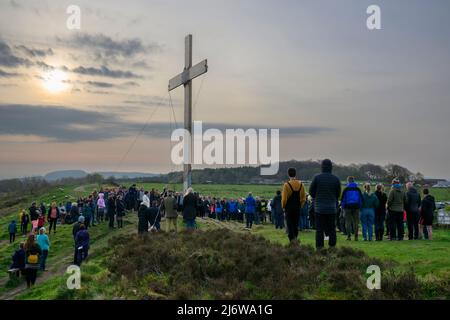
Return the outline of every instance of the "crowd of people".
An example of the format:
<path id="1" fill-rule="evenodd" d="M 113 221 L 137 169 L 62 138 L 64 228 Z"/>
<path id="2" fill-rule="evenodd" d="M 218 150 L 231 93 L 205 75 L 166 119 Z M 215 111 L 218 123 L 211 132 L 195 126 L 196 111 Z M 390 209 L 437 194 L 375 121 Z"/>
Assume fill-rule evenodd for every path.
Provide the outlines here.
<path id="1" fill-rule="evenodd" d="M 55 234 L 58 224 L 73 224 L 72 233 L 74 244 L 74 264 L 79 265 L 88 257 L 90 242 L 89 228 L 104 223 L 108 224 L 109 229 L 123 228 L 123 217 L 128 213 L 136 213 L 138 218 L 137 230 L 140 235 L 161 229 L 161 219 L 165 218 L 166 232 L 178 232 L 178 218 L 182 217 L 185 227 L 191 230 L 197 227 L 196 218 L 210 218 L 225 222 L 234 221 L 241 223 L 248 231 L 256 224 L 273 224 L 276 229 L 285 230 L 291 244 L 299 245 L 299 231 L 315 229 L 316 248 L 321 249 L 327 239 L 330 247 L 336 246 L 337 238 L 337 230 L 346 235 L 348 241 L 358 241 L 360 233 L 364 241 L 372 241 L 374 236 L 376 241 L 381 241 L 386 237 L 392 241 L 404 239 L 405 224 L 407 227 L 409 240 L 432 239 L 432 227 L 434 212 L 436 208 L 435 201 L 426 187 L 422 191 L 422 197 L 411 182 L 407 183 L 405 190 L 398 179 L 394 179 L 389 193 L 385 193 L 383 184 L 377 184 L 375 192 L 371 191 L 372 186 L 367 182 L 361 190 L 353 177 L 348 177 L 346 186 L 342 191 L 341 182 L 332 172 L 332 162 L 327 159 L 322 162 L 322 172 L 314 177 L 307 192 L 305 185 L 296 178 L 296 168 L 288 168 L 287 180 L 271 199 L 255 196 L 250 191 L 245 198 L 226 198 L 201 195 L 188 188 L 184 194 L 167 188 L 162 191 L 138 189 L 135 183 L 130 187 L 103 188 L 73 202 L 58 205 L 54 202 L 46 208 L 43 202 L 39 206 L 34 201 L 28 210 L 22 210 L 19 216 L 20 232 L 26 240 L 14 253 L 10 270 L 19 270 L 25 275 L 28 287 L 34 286 L 38 269 L 46 271 L 46 261 L 50 248 L 50 239 L 48 235 Z M 10 244 L 16 240 L 17 224 L 14 219 L 8 226 Z"/>

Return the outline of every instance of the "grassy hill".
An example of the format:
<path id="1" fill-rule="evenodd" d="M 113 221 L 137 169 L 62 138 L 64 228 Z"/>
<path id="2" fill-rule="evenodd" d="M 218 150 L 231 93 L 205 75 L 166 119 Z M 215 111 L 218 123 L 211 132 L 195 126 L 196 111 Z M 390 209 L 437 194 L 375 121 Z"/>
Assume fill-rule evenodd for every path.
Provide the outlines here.
<path id="1" fill-rule="evenodd" d="M 449 298 L 450 260 L 450 233 L 448 229 L 436 230 L 433 241 L 373 242 L 346 242 L 343 236 L 338 237 L 338 248 L 335 252 L 317 253 L 311 247 L 314 242 L 314 232 L 301 232 L 300 237 L 303 245 L 299 249 L 286 247 L 287 237 L 284 231 L 275 230 L 272 225 L 258 225 L 249 234 L 236 222 L 223 223 L 207 219 L 199 219 L 200 232 L 192 234 L 184 233 L 174 236 L 163 233 L 150 235 L 146 240 L 135 238 L 137 218 L 135 214 L 128 214 L 125 219 L 124 229 L 109 231 L 105 224 L 90 228 L 92 242 L 89 261 L 82 266 L 82 290 L 68 290 L 65 285 L 67 277 L 65 271 L 73 256 L 73 244 L 70 225 L 59 226 L 56 235 L 50 234 L 51 246 L 48 261 L 49 271 L 39 274 L 36 287 L 31 290 L 26 290 L 22 280 L 9 279 L 6 271 L 18 242 L 14 245 L 8 245 L 7 225 L 13 217 L 17 220 L 19 209 L 28 207 L 31 201 L 57 202 L 87 194 L 99 185 L 69 186 L 52 189 L 38 196 L 1 196 L 0 201 L 0 270 L 0 299 L 116 299 L 179 298 L 190 292 L 196 298 L 262 298 L 279 297 L 315 299 L 380 298 Z M 244 196 L 248 191 L 270 198 L 277 186 L 199 185 L 193 188 L 202 193 L 231 197 Z M 365 269 L 368 262 L 382 265 L 382 292 L 371 293 L 364 287 Z M 167 256 L 165 252 L 171 252 L 173 264 L 187 265 L 186 269 L 170 268 L 160 259 Z M 204 270 L 195 278 L 202 288 L 193 292 L 189 277 L 194 270 Z M 231 279 L 235 268 L 253 268 L 254 272 L 240 274 L 235 283 Z M 295 268 L 293 278 L 281 277 L 282 270 Z M 447 190 L 433 190 L 438 199 L 445 200 Z M 293 283 L 291 291 L 282 290 L 278 283 Z M 412 294 L 403 296 L 397 287 Z M 145 186 L 162 189 L 162 184 Z"/>

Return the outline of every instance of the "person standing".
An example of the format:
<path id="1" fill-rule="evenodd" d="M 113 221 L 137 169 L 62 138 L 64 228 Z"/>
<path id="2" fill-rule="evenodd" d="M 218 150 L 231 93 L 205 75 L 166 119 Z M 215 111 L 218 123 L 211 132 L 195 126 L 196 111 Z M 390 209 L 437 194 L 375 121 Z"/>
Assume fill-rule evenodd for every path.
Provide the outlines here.
<path id="1" fill-rule="evenodd" d="M 115 197 L 113 194 L 109 194 L 109 196 L 107 204 L 107 211 L 109 226 L 110 229 L 114 229 L 115 218 L 116 210 L 116 204 Z"/>
<path id="2" fill-rule="evenodd" d="M 24 210 L 23 209 L 20 218 L 21 226 L 21 230 L 23 236 L 25 236 L 27 234 L 28 230 L 28 225 L 30 222 L 30 217 L 28 213 Z"/>
<path id="3" fill-rule="evenodd" d="M 276 230 L 277 229 L 284 229 L 284 215 L 282 205 L 282 200 L 281 191 L 277 189 L 276 195 L 273 199 L 272 202 L 272 206 L 271 204 L 273 214 L 273 218 Z"/>
<path id="4" fill-rule="evenodd" d="M 363 197 L 362 193 L 357 184 L 354 180 L 354 176 L 350 176 L 346 179 L 348 183 L 346 187 L 343 191 L 341 198 L 341 205 L 345 219 L 345 230 L 347 233 L 347 240 L 351 240 L 351 235 L 353 230 L 355 241 L 358 241 L 358 230 L 360 214 L 360 208 L 362 207 Z"/>
<path id="5" fill-rule="evenodd" d="M 46 258 L 47 260 L 50 244 L 50 242 L 48 237 L 45 233 L 46 231 L 44 227 L 39 228 L 39 233 L 37 236 L 37 242 L 40 247 L 42 251 L 42 253 L 40 257 L 40 269 L 43 271 L 47 271 L 45 267 L 46 265 Z"/>
<path id="6" fill-rule="evenodd" d="M 363 201 L 360 220 L 361 220 L 362 227 L 363 241 L 372 241 L 373 235 L 373 227 L 375 220 L 375 210 L 379 207 L 379 202 L 377 197 L 374 193 L 370 193 L 370 184 L 367 182 L 364 186 Z"/>
<path id="7" fill-rule="evenodd" d="M 40 246 L 36 243 L 34 234 L 30 234 L 24 247 L 26 259 L 25 270 L 26 277 L 27 287 L 30 288 L 35 284 L 38 269 L 40 268 L 39 260 L 42 253 Z"/>
<path id="8" fill-rule="evenodd" d="M 407 186 L 406 198 L 405 207 L 407 217 L 408 235 L 408 240 L 417 240 L 419 237 L 419 208 L 421 204 L 421 198 L 419 193 L 414 187 L 412 182 L 408 182 L 406 186 Z"/>
<path id="9" fill-rule="evenodd" d="M 38 219 L 38 209 L 36 205 L 36 201 L 35 203 L 34 201 L 29 209 L 29 213 L 30 221 L 34 221 Z M 45 213 L 45 211 L 44 211 L 41 213 Z"/>
<path id="10" fill-rule="evenodd" d="M 425 188 L 423 191 L 424 197 L 421 202 L 420 210 L 419 239 L 422 239 L 423 228 L 425 227 L 428 235 L 428 240 L 432 240 L 432 225 L 433 221 L 434 213 L 436 209 L 435 198 L 429 194 L 429 188 Z"/>
<path id="11" fill-rule="evenodd" d="M 17 225 L 15 220 L 12 220 L 8 226 L 9 238 L 9 242 L 10 244 L 14 242 L 15 242 L 15 238 L 17 230 Z"/>
<path id="12" fill-rule="evenodd" d="M 123 217 L 125 214 L 125 204 L 123 200 L 121 195 L 120 194 L 117 198 L 116 205 L 116 213 L 117 227 L 119 228 L 123 228 Z M 133 210 L 135 210 L 134 208 L 133 206 Z"/>
<path id="13" fill-rule="evenodd" d="M 177 232 L 177 219 L 178 215 L 176 209 L 176 200 L 173 196 L 173 195 L 172 191 L 169 191 L 167 196 L 163 200 L 163 206 L 165 210 L 166 218 L 166 228 L 167 232 L 168 232 L 172 231 Z"/>
<path id="14" fill-rule="evenodd" d="M 56 202 L 53 202 L 50 207 L 48 211 L 48 215 L 47 219 L 49 223 L 49 235 L 51 232 L 53 226 L 53 230 L 55 234 L 56 232 L 56 224 L 60 214 L 59 209 L 56 204 Z M 42 211 L 43 216 L 44 215 L 46 211 Z"/>
<path id="15" fill-rule="evenodd" d="M 144 234 L 148 233 L 149 225 L 149 214 L 148 209 L 150 205 L 149 203 L 150 202 L 145 199 L 141 202 L 138 212 L 138 234 Z"/>
<path id="16" fill-rule="evenodd" d="M 282 194 L 282 207 L 285 213 L 288 238 L 291 243 L 298 243 L 298 231 L 300 216 L 300 210 L 304 205 L 306 201 L 306 194 L 305 189 L 303 185 L 300 181 L 296 179 L 296 168 L 289 168 L 287 173 L 289 180 L 283 185 Z"/>
<path id="17" fill-rule="evenodd" d="M 196 197 L 193 192 L 193 190 L 190 186 L 186 191 L 186 193 L 183 199 L 182 208 L 183 208 L 182 213 L 183 211 L 183 218 L 186 224 L 186 228 L 189 229 L 195 229 L 196 227 L 195 221 L 197 209 L 197 202 L 198 204 Z"/>
<path id="18" fill-rule="evenodd" d="M 336 246 L 336 227 L 335 225 L 338 201 L 341 191 L 341 185 L 339 180 L 336 176 L 332 174 L 332 162 L 328 159 L 323 160 L 321 165 L 322 173 L 315 175 L 309 189 L 309 193 L 313 199 L 313 205 L 315 214 L 316 234 L 316 248 L 319 249 L 324 247 L 324 233 L 328 234 L 329 238 L 329 246 L 332 247 Z"/>
<path id="19" fill-rule="evenodd" d="M 103 222 L 104 218 L 106 204 L 105 203 L 104 197 L 104 193 L 100 192 L 98 195 L 97 206 L 97 219 L 98 223 Z"/>
<path id="20" fill-rule="evenodd" d="M 392 187 L 388 195 L 387 205 L 389 213 L 390 227 L 390 241 L 399 240 L 399 241 L 403 240 L 404 235 L 403 216 L 404 210 L 404 206 L 406 199 L 405 193 L 402 189 L 399 179 L 394 179 L 392 182 Z"/>
<path id="21" fill-rule="evenodd" d="M 383 240 L 384 230 L 384 224 L 386 216 L 386 212 L 387 196 L 385 192 L 382 184 L 378 184 L 376 187 L 376 191 L 375 194 L 377 197 L 379 202 L 379 206 L 377 208 L 375 212 L 375 231 L 376 241 L 381 241 Z"/>
<path id="22" fill-rule="evenodd" d="M 254 214 L 255 216 L 256 203 L 255 199 L 252 194 L 253 193 L 249 192 L 247 197 L 245 200 L 245 209 L 246 223 L 246 227 L 247 229 L 251 229 L 253 224 Z"/>
<path id="23" fill-rule="evenodd" d="M 73 263 L 76 264 L 77 264 L 78 254 L 78 248 L 76 245 L 76 235 L 80 229 L 81 225 L 84 225 L 85 220 L 84 216 L 79 216 L 78 221 L 75 223 L 74 224 L 72 230 L 72 234 L 73 236 L 75 249 L 74 254 L 74 258 Z"/>

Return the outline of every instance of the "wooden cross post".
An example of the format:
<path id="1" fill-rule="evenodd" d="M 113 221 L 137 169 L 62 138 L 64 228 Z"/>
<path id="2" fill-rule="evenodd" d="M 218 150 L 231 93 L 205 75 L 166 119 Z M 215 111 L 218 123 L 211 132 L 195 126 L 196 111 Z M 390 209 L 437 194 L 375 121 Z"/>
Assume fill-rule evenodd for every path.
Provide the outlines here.
<path id="1" fill-rule="evenodd" d="M 185 66 L 183 72 L 169 80 L 168 90 L 170 91 L 184 84 L 184 129 L 190 133 L 191 139 L 189 143 L 190 150 L 185 150 L 182 152 L 189 152 L 189 163 L 184 163 L 183 184 L 184 191 L 191 186 L 192 182 L 191 166 L 192 160 L 192 80 L 197 77 L 207 72 L 208 67 L 206 59 L 202 61 L 194 66 L 192 66 L 192 35 L 188 34 L 185 38 Z"/>

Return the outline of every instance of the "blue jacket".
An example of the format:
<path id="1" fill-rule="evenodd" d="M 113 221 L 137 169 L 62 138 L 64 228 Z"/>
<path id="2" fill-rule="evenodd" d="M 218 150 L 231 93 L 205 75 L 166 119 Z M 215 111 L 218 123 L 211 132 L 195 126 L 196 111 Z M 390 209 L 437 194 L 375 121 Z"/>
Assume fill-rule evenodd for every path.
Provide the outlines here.
<path id="1" fill-rule="evenodd" d="M 352 183 L 348 183 L 342 194 L 341 201 L 341 207 L 345 209 L 355 209 L 362 208 L 363 204 L 362 193 L 360 189 L 358 187 L 357 183 L 353 182 Z"/>
<path id="2" fill-rule="evenodd" d="M 85 247 L 89 248 L 90 239 L 88 231 L 85 229 L 78 231 L 75 238 L 75 241 L 77 248 L 83 246 L 81 247 Z"/>
<path id="3" fill-rule="evenodd" d="M 37 236 L 37 242 L 41 248 L 41 250 L 47 250 L 48 252 L 50 244 L 48 236 L 45 234 L 40 234 L 38 235 Z"/>
<path id="4" fill-rule="evenodd" d="M 256 203 L 255 199 L 251 195 L 246 198 L 245 203 L 246 204 L 245 213 L 255 213 L 255 209 Z"/>
<path id="5" fill-rule="evenodd" d="M 233 201 L 230 201 L 228 204 L 228 209 L 230 213 L 234 213 L 237 212 L 237 202 Z"/>
<path id="6" fill-rule="evenodd" d="M 17 226 L 15 221 L 13 221 L 9 224 L 8 229 L 9 233 L 16 233 L 17 231 Z"/>

